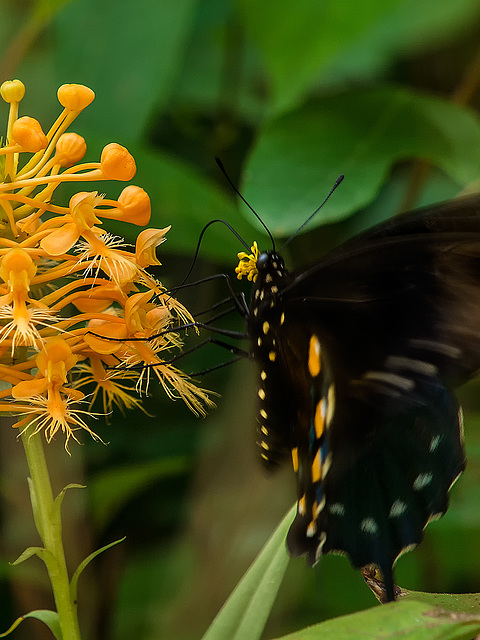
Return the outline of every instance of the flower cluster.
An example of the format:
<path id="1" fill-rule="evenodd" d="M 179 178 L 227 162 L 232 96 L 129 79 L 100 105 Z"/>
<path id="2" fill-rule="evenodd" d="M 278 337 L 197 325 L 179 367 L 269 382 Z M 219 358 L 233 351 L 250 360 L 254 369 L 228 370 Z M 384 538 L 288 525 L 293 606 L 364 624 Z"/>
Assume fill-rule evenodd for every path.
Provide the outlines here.
<path id="1" fill-rule="evenodd" d="M 64 110 L 46 134 L 35 118 L 17 115 L 26 88 L 19 80 L 2 83 L 0 94 L 10 108 L 5 144 L 0 149 L 0 378 L 0 411 L 19 415 L 15 426 L 23 429 L 33 423 L 36 432 L 43 430 L 49 442 L 60 429 L 66 435 L 66 445 L 77 429 L 83 428 L 96 437 L 83 417 L 86 411 L 79 409 L 88 385 L 93 384 L 92 402 L 100 393 L 107 413 L 116 405 L 122 409 L 140 406 L 140 396 L 146 389 L 153 371 L 171 397 L 181 397 L 194 412 L 201 414 L 210 403 L 204 391 L 196 387 L 188 377 L 170 364 L 171 350 L 181 347 L 181 337 L 174 327 L 193 321 L 190 315 L 145 268 L 160 264 L 154 251 L 164 240 L 168 228 L 140 231 L 133 251 L 122 240 L 103 229 L 103 219 L 119 220 L 141 226 L 148 224 L 151 212 L 149 196 L 135 184 L 125 187 L 116 201 L 93 192 L 81 191 L 72 196 L 67 206 L 61 206 L 54 197 L 55 190 L 61 183 L 109 180 L 130 181 L 136 173 L 135 160 L 125 148 L 113 142 L 103 149 L 99 162 L 80 163 L 87 150 L 83 137 L 66 130 L 83 109 L 94 100 L 93 90 L 81 85 L 63 85 L 58 91 L 58 99 Z"/>

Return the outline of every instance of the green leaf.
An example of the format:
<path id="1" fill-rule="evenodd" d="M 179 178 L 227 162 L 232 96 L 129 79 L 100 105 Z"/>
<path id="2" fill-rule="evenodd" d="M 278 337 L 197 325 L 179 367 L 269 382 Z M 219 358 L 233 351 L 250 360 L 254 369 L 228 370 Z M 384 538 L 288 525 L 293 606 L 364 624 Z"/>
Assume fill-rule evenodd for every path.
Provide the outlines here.
<path id="1" fill-rule="evenodd" d="M 74 488 L 78 488 L 82 489 L 86 488 L 85 485 L 81 485 L 76 483 L 70 483 L 62 489 L 62 490 L 55 499 L 53 505 L 53 510 L 52 517 L 56 519 L 56 523 L 57 521 L 60 527 L 61 525 L 61 508 L 65 494 L 66 494 L 67 490 Z"/>
<path id="2" fill-rule="evenodd" d="M 460 187 L 476 179 L 480 171 L 480 124 L 476 116 L 466 110 L 445 102 L 404 89 L 391 87 L 346 93 L 326 99 L 272 121 L 263 131 L 248 163 L 243 191 L 246 198 L 259 213 L 275 235 L 287 235 L 293 232 L 318 206 L 330 190 L 339 174 L 345 174 L 345 180 L 312 223 L 321 224 L 340 220 L 371 203 L 395 162 L 415 158 L 425 159 L 444 170 Z"/>
<path id="3" fill-rule="evenodd" d="M 344 3 L 333 0 L 298 0 L 293 11 L 291 0 L 278 0 L 273 4 L 249 0 L 237 0 L 250 36 L 259 44 L 271 76 L 273 99 L 277 110 L 296 103 L 303 92 L 307 90 L 315 78 L 328 63 L 347 47 L 397 6 L 402 0 L 368 1 L 354 0 Z"/>
<path id="4" fill-rule="evenodd" d="M 17 565 L 23 562 L 31 557 L 35 555 L 45 561 L 45 557 L 48 553 L 51 557 L 51 555 L 45 548 L 39 547 L 28 547 L 16 560 L 11 563 L 13 565 Z"/>
<path id="5" fill-rule="evenodd" d="M 234 123 L 247 122 L 256 128 L 265 115 L 265 95 L 258 91 L 258 55 L 256 45 L 244 37 L 244 25 L 240 23 L 230 1 L 220 0 L 202 0 L 199 4 L 198 9 L 180 74 L 177 79 L 172 107 L 175 121 L 182 123 L 182 129 L 200 131 L 202 118 L 214 116 L 215 130 L 210 133 L 210 139 L 202 147 L 205 154 L 212 153 L 211 149 L 216 147 L 217 151 L 230 146 L 233 137 L 238 142 L 243 133 L 237 130 Z M 219 112 L 219 100 L 223 106 Z"/>
<path id="6" fill-rule="evenodd" d="M 127 537 L 124 537 L 113 542 L 108 544 L 93 552 L 82 561 L 77 568 L 71 580 L 70 585 L 70 589 L 72 603 L 77 601 L 77 589 L 78 581 L 79 577 L 88 564 L 96 557 L 105 551 L 118 544 L 124 541 Z"/>
<path id="7" fill-rule="evenodd" d="M 255 640 L 260 638 L 288 563 L 288 556 L 285 546 L 285 537 L 297 507 L 293 506 L 284 518 L 249 569 L 243 577 L 203 637 L 203 640 L 224 640 L 228 638 L 235 640 Z"/>
<path id="8" fill-rule="evenodd" d="M 34 618 L 39 620 L 45 624 L 50 629 L 57 640 L 62 640 L 62 634 L 59 620 L 57 612 L 46 610 L 34 610 L 18 618 L 6 632 L 0 634 L 0 637 L 4 637 L 10 634 L 13 630 L 17 628 L 22 621 L 28 618 Z"/>
<path id="9" fill-rule="evenodd" d="M 480 593 L 459 594 L 439 593 L 428 593 L 408 590 L 405 597 L 413 601 L 424 603 L 447 612 L 458 612 L 478 615 L 480 611 Z"/>
<path id="10" fill-rule="evenodd" d="M 182 62 L 185 46 L 195 14 L 198 0 L 138 0 L 133 3 L 129 0 L 77 0 L 68 5 L 55 19 L 56 28 L 53 66 L 61 83 L 66 78 L 72 78 L 91 87 L 98 94 L 94 109 L 88 110 L 81 119 L 90 128 L 106 135 L 121 136 L 123 143 L 140 139 L 153 112 L 167 103 L 179 68 Z M 72 36 L 81 33 L 81 38 Z"/>
<path id="11" fill-rule="evenodd" d="M 101 529 L 114 517 L 116 513 L 137 494 L 153 483 L 163 478 L 173 477 L 183 473 L 188 468 L 189 458 L 185 456 L 178 456 L 143 463 L 116 468 L 97 474 L 89 483 L 89 493 L 91 498 L 93 519 L 97 527 Z"/>
<path id="12" fill-rule="evenodd" d="M 391 640 L 407 638 L 411 640 L 470 640 L 480 632 L 480 615 L 452 614 L 436 609 L 432 609 L 431 605 L 414 601 L 401 601 L 391 603 L 346 616 L 339 617 L 285 636 L 277 640 L 324 640 L 329 637 L 338 640 L 349 640 L 356 638 Z"/>
<path id="13" fill-rule="evenodd" d="M 414 48 L 425 47 L 442 38 L 450 38 L 461 29 L 465 29 L 476 15 L 478 8 L 477 0 L 461 0 L 454 4 L 449 0 L 352 0 L 347 3 L 334 0 L 298 0 L 293 8 L 290 0 L 277 0 L 274 4 L 249 0 L 237 0 L 247 31 L 262 51 L 272 87 L 273 109 L 278 111 L 298 104 L 305 93 L 326 79 L 337 86 L 354 78 L 367 77 L 382 70 L 396 57 Z"/>
<path id="14" fill-rule="evenodd" d="M 415 55 L 424 50 L 430 51 L 460 37 L 464 37 L 478 16 L 478 0 L 460 0 L 454 4 L 448 0 L 403 0 L 390 7 L 378 21 L 374 22 L 354 40 L 327 63 L 322 76 L 322 84 L 332 84 L 337 87 L 344 79 L 350 83 L 352 78 L 358 79 L 380 74 L 399 57 Z M 350 20 L 355 21 L 357 17 L 352 10 Z M 375 0 L 375 4 L 384 4 L 379 0 Z"/>

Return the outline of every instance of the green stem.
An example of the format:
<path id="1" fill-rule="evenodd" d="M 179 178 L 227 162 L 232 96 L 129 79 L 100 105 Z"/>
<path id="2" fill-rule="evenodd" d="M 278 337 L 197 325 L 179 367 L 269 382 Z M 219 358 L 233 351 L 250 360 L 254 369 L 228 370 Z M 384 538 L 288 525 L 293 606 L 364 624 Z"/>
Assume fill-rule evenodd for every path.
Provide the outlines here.
<path id="1" fill-rule="evenodd" d="M 62 640 L 80 640 L 80 634 L 77 615 L 76 606 L 71 597 L 70 584 L 63 547 L 60 505 L 54 499 L 43 447 L 42 433 L 32 434 L 32 429 L 23 431 L 22 440 L 25 451 L 30 474 L 29 483 L 32 506 L 36 527 L 41 538 L 46 552 L 43 558 L 49 574 L 62 633 Z"/>

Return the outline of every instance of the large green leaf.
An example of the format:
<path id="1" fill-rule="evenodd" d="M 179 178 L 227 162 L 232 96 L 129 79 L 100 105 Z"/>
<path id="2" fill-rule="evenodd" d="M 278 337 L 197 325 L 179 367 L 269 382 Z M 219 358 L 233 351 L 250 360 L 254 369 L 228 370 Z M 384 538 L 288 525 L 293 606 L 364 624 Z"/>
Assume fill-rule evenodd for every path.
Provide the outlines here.
<path id="1" fill-rule="evenodd" d="M 235 128 L 232 118 L 238 123 L 243 119 L 257 127 L 264 114 L 264 95 L 258 91 L 259 63 L 255 45 L 250 41 L 243 37 L 243 26 L 234 15 L 232 2 L 223 0 L 202 0 L 199 5 L 190 41 L 187 48 L 183 67 L 176 86 L 174 99 L 177 104 L 174 118 L 195 133 L 201 130 L 202 118 L 209 115 L 215 119 L 215 129 L 211 135 L 213 139 L 208 141 L 205 150 L 217 145 L 219 153 L 223 142 L 229 147 L 233 141 L 242 144 L 238 139 L 243 133 Z"/>
<path id="2" fill-rule="evenodd" d="M 478 3 L 474 0 L 462 0 L 454 4 L 449 0 L 352 0 L 348 3 L 335 0 L 298 0 L 293 8 L 291 0 L 278 0 L 274 3 L 259 2 L 255 0 L 236 0 L 249 34 L 262 51 L 269 76 L 273 97 L 273 109 L 280 110 L 298 103 L 306 92 L 326 76 L 336 85 L 380 71 L 395 57 L 414 47 L 431 45 L 435 41 L 466 27 L 473 16 L 478 15 Z"/>
<path id="3" fill-rule="evenodd" d="M 350 615 L 339 617 L 285 636 L 278 640 L 324 640 L 332 638 L 336 640 L 347 640 L 363 638 L 370 640 L 380 639 L 385 640 L 396 640 L 407 638 L 411 640 L 470 640 L 480 632 L 480 614 L 472 615 L 446 612 L 439 609 L 432 609 L 432 605 L 413 601 L 400 601 Z"/>
<path id="4" fill-rule="evenodd" d="M 288 557 L 285 545 L 285 537 L 294 516 L 296 505 L 286 515 L 252 565 L 243 577 L 203 637 L 203 640 L 224 640 L 228 638 L 232 640 L 256 640 L 260 638 L 288 563 Z"/>
<path id="5" fill-rule="evenodd" d="M 466 613 L 478 616 L 480 613 L 480 594 L 476 593 L 455 594 L 445 593 L 430 593 L 409 591 L 408 596 L 409 600 L 417 601 L 429 605 L 446 612 Z"/>
<path id="6" fill-rule="evenodd" d="M 127 0 L 77 0 L 68 5 L 56 18 L 56 47 L 54 51 L 54 67 L 59 83 L 76 81 L 89 85 L 98 94 L 95 108 L 88 111 L 84 118 L 88 128 L 122 138 L 123 142 L 136 140 L 143 134 L 153 109 L 166 105 L 183 58 L 184 49 L 194 17 L 198 0 L 138 0 L 134 2 Z"/>
<path id="7" fill-rule="evenodd" d="M 472 113 L 451 104 L 404 89 L 391 87 L 346 93 L 317 102 L 272 121 L 261 134 L 247 166 L 244 188 L 244 194 L 277 236 L 293 232 L 319 204 L 328 192 L 339 174 L 345 174 L 345 180 L 314 221 L 318 224 L 340 220 L 372 201 L 395 162 L 413 158 L 426 159 L 443 169 L 460 187 L 476 179 L 480 171 L 480 123 Z"/>

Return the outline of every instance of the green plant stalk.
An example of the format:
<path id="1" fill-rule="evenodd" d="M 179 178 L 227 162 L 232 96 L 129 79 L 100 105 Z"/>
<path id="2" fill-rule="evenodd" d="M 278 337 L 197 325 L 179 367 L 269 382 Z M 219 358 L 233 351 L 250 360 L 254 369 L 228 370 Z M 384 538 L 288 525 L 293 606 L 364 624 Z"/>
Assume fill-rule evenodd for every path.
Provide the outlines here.
<path id="1" fill-rule="evenodd" d="M 29 428 L 22 433 L 22 440 L 25 451 L 30 474 L 29 482 L 31 499 L 36 528 L 42 540 L 45 551 L 41 556 L 47 568 L 53 592 L 63 640 L 80 640 L 80 634 L 76 606 L 71 597 L 70 585 L 62 539 L 62 529 L 60 509 L 54 499 L 42 442 L 42 433 L 32 434 L 33 429 Z"/>

